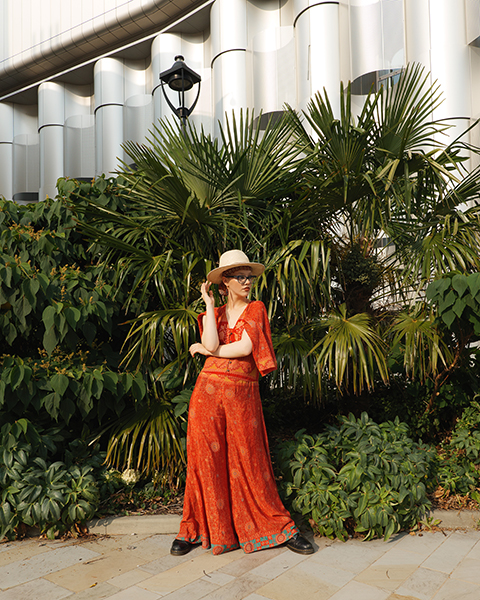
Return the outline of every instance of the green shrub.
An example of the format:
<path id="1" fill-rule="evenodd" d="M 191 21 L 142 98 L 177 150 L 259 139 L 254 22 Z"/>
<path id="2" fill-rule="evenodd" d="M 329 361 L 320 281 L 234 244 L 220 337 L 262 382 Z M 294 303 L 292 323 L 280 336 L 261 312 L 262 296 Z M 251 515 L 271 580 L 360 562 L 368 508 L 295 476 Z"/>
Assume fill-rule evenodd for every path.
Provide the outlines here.
<path id="1" fill-rule="evenodd" d="M 449 447 L 463 452 L 467 459 L 477 464 L 479 463 L 480 445 L 480 405 L 478 401 L 474 400 L 469 407 L 467 407 L 458 421 L 452 433 L 451 439 L 449 443 Z"/>
<path id="2" fill-rule="evenodd" d="M 480 403 L 474 399 L 458 420 L 450 438 L 441 444 L 439 452 L 437 473 L 438 483 L 444 491 L 446 495 L 457 494 L 470 498 L 480 503 L 480 473 L 478 468 L 480 461 Z"/>
<path id="3" fill-rule="evenodd" d="M 434 483 L 435 451 L 415 442 L 408 436 L 408 427 L 397 419 L 377 425 L 364 412 L 359 420 L 352 416 L 339 418 L 339 426 L 328 426 L 324 433 L 313 436 L 298 432 L 294 441 L 283 442 L 278 448 L 277 462 L 283 477 L 280 487 L 284 497 L 294 510 L 310 520 L 315 533 L 344 540 L 353 532 L 364 533 L 367 540 L 381 535 L 386 539 L 401 529 L 413 526 L 422 518 L 431 505 L 427 495 L 427 483 Z"/>
<path id="4" fill-rule="evenodd" d="M 24 526 L 37 527 L 51 539 L 57 533 L 81 527 L 89 519 L 93 517 L 99 501 L 99 493 L 96 482 L 95 471 L 101 470 L 102 457 L 88 449 L 81 441 L 73 441 L 64 453 L 64 461 L 55 460 L 58 442 L 65 441 L 54 431 L 40 431 L 25 419 L 21 419 L 11 424 L 5 424 L 0 431 L 0 446 L 2 450 L 0 457 L 0 492 L 1 496 L 0 517 L 0 541 L 5 537 L 13 538 Z"/>

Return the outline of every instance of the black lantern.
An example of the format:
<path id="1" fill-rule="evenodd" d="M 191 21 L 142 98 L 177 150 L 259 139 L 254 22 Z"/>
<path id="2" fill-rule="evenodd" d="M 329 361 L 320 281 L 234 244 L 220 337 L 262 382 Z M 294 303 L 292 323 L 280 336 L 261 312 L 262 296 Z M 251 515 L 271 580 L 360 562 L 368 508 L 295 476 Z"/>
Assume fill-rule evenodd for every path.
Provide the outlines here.
<path id="1" fill-rule="evenodd" d="M 186 124 L 186 120 L 190 115 L 194 109 L 199 98 L 200 90 L 201 77 L 185 64 L 183 55 L 176 55 L 175 62 L 171 68 L 160 73 L 160 77 L 163 93 L 166 100 L 171 109 L 181 120 L 184 126 Z M 198 83 L 198 88 L 197 95 L 194 102 L 189 108 L 185 106 L 185 92 L 193 88 Z M 166 85 L 174 91 L 178 92 L 180 105 L 177 109 L 169 99 L 165 90 Z"/>

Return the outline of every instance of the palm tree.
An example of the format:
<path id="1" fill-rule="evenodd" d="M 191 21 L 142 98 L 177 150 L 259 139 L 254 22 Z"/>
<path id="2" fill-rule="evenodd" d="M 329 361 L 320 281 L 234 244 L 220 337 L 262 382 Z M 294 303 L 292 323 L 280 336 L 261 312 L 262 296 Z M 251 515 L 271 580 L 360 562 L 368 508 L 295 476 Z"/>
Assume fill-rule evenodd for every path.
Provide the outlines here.
<path id="1" fill-rule="evenodd" d="M 421 66 L 408 67 L 395 85 L 370 92 L 358 117 L 353 116 L 350 87 L 342 87 L 340 117 L 335 116 L 326 94 L 317 93 L 302 116 L 288 108 L 283 119 L 260 132 L 252 115 L 232 116 L 218 140 L 194 129 L 161 123 L 153 131 L 148 145 L 126 143 L 125 150 L 134 167 L 122 166 L 122 198 L 128 208 L 122 215 L 91 201 L 87 213 L 90 223 L 84 230 L 104 247 L 103 264 L 116 264 L 118 280 L 132 279 L 129 303 L 141 297 L 150 307 L 132 322 L 125 360 L 155 377 L 169 375 L 189 386 L 198 368 L 186 351 L 196 335 L 196 317 L 199 311 L 199 284 L 224 250 L 240 246 L 251 258 L 267 266 L 253 293 L 267 305 L 280 367 L 269 384 L 318 401 L 323 377 L 332 377 L 340 393 L 352 397 L 372 388 L 378 380 L 388 381 L 387 358 L 392 339 L 398 348 L 411 339 L 424 348 L 440 348 L 426 323 L 412 336 L 394 320 L 401 307 L 414 307 L 417 299 L 423 297 L 426 284 L 449 269 L 479 270 L 479 225 L 477 201 L 480 190 L 479 169 L 467 174 L 463 166 L 467 150 L 478 154 L 478 150 L 458 140 L 446 146 L 440 138 L 449 126 L 430 117 L 442 99 L 437 85 L 430 86 Z M 447 352 L 440 352 L 425 364 L 421 377 L 427 377 L 447 361 Z"/>
<path id="2" fill-rule="evenodd" d="M 330 250 L 329 270 L 331 281 L 331 290 L 323 317 L 317 324 L 318 367 L 328 375 L 334 374 L 337 387 L 346 394 L 355 394 L 373 386 L 375 378 L 387 381 L 386 356 L 387 345 L 382 345 L 382 339 L 388 339 L 390 330 L 396 346 L 407 343 L 406 353 L 415 352 L 409 343 L 417 342 L 437 353 L 420 373 L 421 379 L 432 375 L 448 362 L 447 353 L 431 343 L 433 334 L 427 323 L 433 326 L 430 308 L 423 312 L 415 335 L 408 335 L 409 328 L 404 329 L 392 319 L 401 306 L 418 312 L 415 302 L 424 298 L 427 283 L 451 270 L 478 271 L 480 264 L 480 226 L 478 201 L 480 190 L 480 168 L 467 173 L 463 165 L 468 156 L 467 151 L 478 155 L 480 149 L 466 144 L 459 139 L 448 145 L 442 144 L 442 135 L 449 126 L 444 122 L 431 120 L 430 115 L 442 100 L 438 87 L 427 85 L 428 76 L 419 65 L 407 67 L 397 84 L 369 94 L 358 117 L 352 114 L 350 87 L 342 88 L 340 118 L 334 115 L 327 95 L 318 93 L 311 101 L 303 117 L 289 110 L 296 147 L 306 153 L 307 159 L 293 209 L 299 217 L 295 224 L 310 237 L 323 240 Z M 354 329 L 361 315 L 362 330 Z"/>

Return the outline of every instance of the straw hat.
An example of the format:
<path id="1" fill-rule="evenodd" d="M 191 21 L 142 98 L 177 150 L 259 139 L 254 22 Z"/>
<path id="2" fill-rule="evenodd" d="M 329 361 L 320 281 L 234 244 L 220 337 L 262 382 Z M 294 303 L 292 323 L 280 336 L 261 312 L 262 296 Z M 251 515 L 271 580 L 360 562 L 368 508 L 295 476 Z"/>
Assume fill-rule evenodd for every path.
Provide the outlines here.
<path id="1" fill-rule="evenodd" d="M 210 271 L 207 275 L 207 280 L 218 285 L 222 282 L 222 276 L 225 271 L 235 268 L 247 267 L 251 269 L 251 273 L 256 276 L 261 275 L 265 269 L 264 265 L 258 263 L 250 262 L 245 253 L 240 250 L 235 249 L 225 252 L 220 256 L 219 267 Z"/>

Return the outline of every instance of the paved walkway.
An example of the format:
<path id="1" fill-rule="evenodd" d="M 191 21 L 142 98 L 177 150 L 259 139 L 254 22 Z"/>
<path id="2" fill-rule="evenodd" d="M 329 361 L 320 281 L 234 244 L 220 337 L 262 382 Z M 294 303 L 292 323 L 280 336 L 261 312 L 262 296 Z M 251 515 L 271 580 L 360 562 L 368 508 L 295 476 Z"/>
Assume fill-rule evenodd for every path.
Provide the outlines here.
<path id="1" fill-rule="evenodd" d="M 421 535 L 400 534 L 386 543 L 378 540 L 367 542 L 352 540 L 345 543 L 315 537 L 316 554 L 307 557 L 296 554 L 282 547 L 246 555 L 240 549 L 217 557 L 199 547 L 184 557 L 174 557 L 169 554 L 173 534 L 145 532 L 145 524 L 154 524 L 146 518 L 139 518 L 135 533 L 100 535 L 94 540 L 47 541 L 36 538 L 0 544 L 0 600 L 59 600 L 65 598 L 88 600 L 107 598 L 111 600 L 197 600 L 201 599 L 224 600 L 294 600 L 298 598 L 309 600 L 480 600 L 480 532 L 472 529 L 461 531 L 426 532 Z"/>

